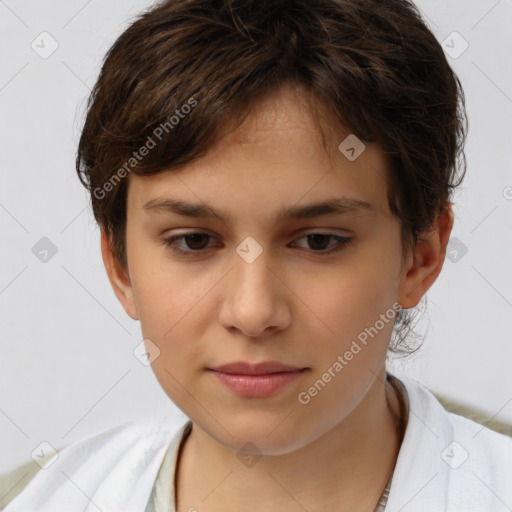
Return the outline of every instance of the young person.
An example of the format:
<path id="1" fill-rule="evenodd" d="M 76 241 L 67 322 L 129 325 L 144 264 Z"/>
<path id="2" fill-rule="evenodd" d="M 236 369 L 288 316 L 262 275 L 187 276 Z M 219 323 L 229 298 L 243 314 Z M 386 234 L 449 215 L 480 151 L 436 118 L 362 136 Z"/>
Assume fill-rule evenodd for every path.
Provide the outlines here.
<path id="1" fill-rule="evenodd" d="M 91 97 L 78 151 L 77 171 L 91 194 L 92 208 L 101 229 L 101 250 L 111 286 L 130 317 L 140 320 L 149 360 L 164 391 L 190 419 L 176 432 L 152 420 L 117 427 L 63 449 L 55 463 L 39 473 L 5 511 L 146 511 L 209 512 L 290 510 L 477 512 L 512 509 L 512 439 L 448 412 L 424 386 L 412 379 L 398 379 L 386 371 L 386 354 L 403 349 L 411 312 L 439 276 L 453 223 L 451 193 L 459 183 L 456 173 L 466 134 L 463 91 L 440 46 L 413 4 L 405 0 L 177 0 L 163 2 L 145 13 L 119 37 L 107 55 Z"/>

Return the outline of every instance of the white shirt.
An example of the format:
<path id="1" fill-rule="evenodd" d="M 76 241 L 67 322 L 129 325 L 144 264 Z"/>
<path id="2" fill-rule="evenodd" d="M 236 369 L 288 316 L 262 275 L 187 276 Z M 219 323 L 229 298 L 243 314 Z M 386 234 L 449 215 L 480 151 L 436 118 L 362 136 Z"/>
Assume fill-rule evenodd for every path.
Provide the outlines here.
<path id="1" fill-rule="evenodd" d="M 431 392 L 413 378 L 400 378 L 407 392 L 410 410 L 406 432 L 399 452 L 385 512 L 512 512 L 512 438 L 488 429 L 464 417 L 447 412 Z M 5 508 L 4 512 L 155 512 L 174 512 L 174 475 L 179 445 L 191 425 L 189 420 L 177 430 L 170 430 L 163 418 L 149 418 L 141 421 L 121 425 L 71 445 L 61 450 L 56 459 L 47 469 L 41 469 L 24 490 Z"/>

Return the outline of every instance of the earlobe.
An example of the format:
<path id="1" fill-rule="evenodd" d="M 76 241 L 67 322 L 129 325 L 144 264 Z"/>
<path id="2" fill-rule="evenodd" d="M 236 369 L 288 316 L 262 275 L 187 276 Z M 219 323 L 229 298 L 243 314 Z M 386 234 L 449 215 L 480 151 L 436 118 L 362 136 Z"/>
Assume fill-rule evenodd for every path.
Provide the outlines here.
<path id="1" fill-rule="evenodd" d="M 433 284 L 440 273 L 444 263 L 447 243 L 448 243 L 454 220 L 450 203 L 439 215 L 434 223 L 432 230 L 421 235 L 416 244 L 413 250 L 412 261 L 406 269 L 402 278 L 400 285 L 398 300 L 404 309 L 412 308 L 416 306 L 427 291 Z"/>
<path id="2" fill-rule="evenodd" d="M 110 282 L 116 296 L 129 316 L 135 320 L 139 319 L 134 298 L 133 290 L 129 274 L 125 269 L 121 268 L 113 253 L 110 239 L 103 229 L 101 231 L 101 250 L 103 262 Z"/>

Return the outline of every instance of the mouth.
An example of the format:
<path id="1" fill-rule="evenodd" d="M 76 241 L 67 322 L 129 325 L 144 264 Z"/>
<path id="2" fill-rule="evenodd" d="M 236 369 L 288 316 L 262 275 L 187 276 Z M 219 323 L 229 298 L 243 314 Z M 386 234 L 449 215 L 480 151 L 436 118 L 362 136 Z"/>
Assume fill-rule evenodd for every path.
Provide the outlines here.
<path id="1" fill-rule="evenodd" d="M 265 361 L 254 364 L 242 361 L 235 362 L 226 364 L 209 369 L 211 370 L 228 374 L 247 375 L 265 375 L 277 373 L 292 372 L 296 372 L 307 369 L 307 368 L 288 365 L 277 361 Z"/>
<path id="2" fill-rule="evenodd" d="M 282 389 L 293 382 L 310 368 L 305 368 L 295 367 L 276 362 L 271 362 L 267 361 L 253 365 L 243 362 L 232 363 L 208 369 L 221 384 L 226 388 L 237 395 L 249 398 L 262 398 L 272 396 L 276 394 Z"/>

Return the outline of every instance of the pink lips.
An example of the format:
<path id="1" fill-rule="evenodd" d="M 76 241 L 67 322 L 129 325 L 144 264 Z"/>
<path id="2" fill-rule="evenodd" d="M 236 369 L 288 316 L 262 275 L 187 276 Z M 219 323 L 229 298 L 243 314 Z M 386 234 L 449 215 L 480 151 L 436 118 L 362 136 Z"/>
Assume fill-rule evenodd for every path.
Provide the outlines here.
<path id="1" fill-rule="evenodd" d="M 283 387 L 292 382 L 302 374 L 308 368 L 300 368 L 287 365 L 274 361 L 266 361 L 254 365 L 246 362 L 237 362 L 223 365 L 210 369 L 220 382 L 233 392 L 242 396 L 248 397 L 259 398 L 273 395 Z"/>

